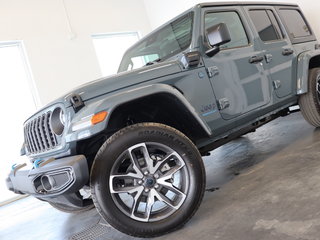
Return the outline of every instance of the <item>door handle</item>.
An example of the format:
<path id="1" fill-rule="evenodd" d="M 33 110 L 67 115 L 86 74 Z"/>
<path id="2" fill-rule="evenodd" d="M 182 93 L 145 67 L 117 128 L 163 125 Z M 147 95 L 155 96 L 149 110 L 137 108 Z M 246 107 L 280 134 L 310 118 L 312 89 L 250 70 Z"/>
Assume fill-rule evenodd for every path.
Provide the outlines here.
<path id="1" fill-rule="evenodd" d="M 263 61 L 264 58 L 261 56 L 254 56 L 250 58 L 249 61 L 250 64 L 255 64 Z"/>
<path id="2" fill-rule="evenodd" d="M 282 51 L 282 55 L 287 56 L 291 55 L 295 52 L 291 49 L 285 49 Z"/>

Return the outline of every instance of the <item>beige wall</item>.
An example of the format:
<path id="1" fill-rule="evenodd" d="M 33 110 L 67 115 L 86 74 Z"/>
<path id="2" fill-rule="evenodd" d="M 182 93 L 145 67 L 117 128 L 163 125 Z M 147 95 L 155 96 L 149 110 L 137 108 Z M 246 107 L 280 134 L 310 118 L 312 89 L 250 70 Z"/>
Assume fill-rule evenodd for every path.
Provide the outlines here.
<path id="1" fill-rule="evenodd" d="M 65 0 L 66 14 L 63 0 L 0 0 L 0 41 L 23 40 L 29 60 L 36 88 L 39 94 L 38 103 L 38 107 L 47 103 L 78 85 L 97 78 L 101 76 L 101 74 L 93 46 L 91 35 L 97 33 L 137 31 L 143 36 L 151 30 L 148 20 L 143 1 L 139 0 Z M 70 20 L 70 27 L 68 21 L 68 16 Z"/>
<path id="2" fill-rule="evenodd" d="M 137 31 L 143 36 L 153 29 L 164 23 L 183 11 L 202 1 L 192 0 L 0 0 L 0 41 L 23 40 L 29 60 L 38 97 L 38 107 L 43 105 L 58 97 L 76 86 L 100 77 L 101 73 L 91 38 L 91 34 L 114 32 Z M 297 2 L 304 11 L 319 39 L 320 39 L 320 23 L 317 19 L 320 6 L 320 2 L 309 0 L 279 0 L 283 2 Z"/>

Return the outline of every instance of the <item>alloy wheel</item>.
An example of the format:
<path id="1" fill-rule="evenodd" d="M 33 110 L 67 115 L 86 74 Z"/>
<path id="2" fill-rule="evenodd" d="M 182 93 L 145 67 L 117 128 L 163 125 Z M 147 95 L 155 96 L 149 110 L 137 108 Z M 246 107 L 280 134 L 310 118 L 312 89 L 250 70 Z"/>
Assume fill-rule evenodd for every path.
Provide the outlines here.
<path id="1" fill-rule="evenodd" d="M 113 166 L 109 179 L 109 185 L 112 198 L 117 207 L 126 215 L 135 220 L 143 222 L 152 222 L 159 221 L 166 218 L 176 212 L 184 202 L 186 198 L 188 190 L 190 176 L 186 167 L 183 159 L 179 154 L 169 147 L 159 143 L 151 143 L 145 143 L 137 144 L 129 148 L 120 155 Z"/>

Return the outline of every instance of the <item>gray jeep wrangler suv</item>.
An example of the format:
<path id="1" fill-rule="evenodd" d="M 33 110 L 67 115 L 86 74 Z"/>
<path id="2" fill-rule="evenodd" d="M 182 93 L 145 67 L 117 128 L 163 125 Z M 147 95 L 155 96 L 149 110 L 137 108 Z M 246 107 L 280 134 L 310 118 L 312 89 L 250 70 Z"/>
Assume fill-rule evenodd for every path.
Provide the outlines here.
<path id="1" fill-rule="evenodd" d="M 320 47 L 310 26 L 298 6 L 294 4 L 262 3 L 257 2 L 235 3 L 211 3 L 199 4 L 154 31 L 126 51 L 119 67 L 119 74 L 92 82 L 78 88 L 53 102 L 29 118 L 24 125 L 25 142 L 20 154 L 29 156 L 32 165 L 31 169 L 25 164 L 14 166 L 7 180 L 8 188 L 18 194 L 29 194 L 39 199 L 46 201 L 59 210 L 70 212 L 86 211 L 94 206 L 103 218 L 115 228 L 127 234 L 140 237 L 154 237 L 180 228 L 195 214 L 203 197 L 205 188 L 205 171 L 201 156 L 207 155 L 210 151 L 241 135 L 245 134 L 276 118 L 290 113 L 290 107 L 299 104 L 302 114 L 309 123 L 316 127 L 320 127 Z"/>

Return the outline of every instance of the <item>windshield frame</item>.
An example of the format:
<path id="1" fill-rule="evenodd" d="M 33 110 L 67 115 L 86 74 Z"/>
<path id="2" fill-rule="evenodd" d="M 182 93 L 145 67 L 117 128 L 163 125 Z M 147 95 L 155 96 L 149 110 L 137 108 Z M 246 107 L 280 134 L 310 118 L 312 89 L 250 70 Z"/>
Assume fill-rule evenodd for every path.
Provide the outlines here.
<path id="1" fill-rule="evenodd" d="M 195 28 L 194 27 L 196 23 L 196 12 L 192 9 L 193 10 L 186 11 L 170 21 L 161 26 L 140 40 L 128 49 L 124 54 L 121 61 L 118 69 L 118 73 L 136 70 L 134 69 L 130 70 L 129 68 L 128 70 L 129 63 L 128 59 L 133 59 L 129 57 L 129 54 L 140 45 L 144 42 L 146 42 L 150 39 L 157 35 L 171 24 L 181 19 L 190 15 L 191 20 L 190 35 L 190 42 L 183 49 L 179 49 L 179 50 L 165 56 L 160 59 L 157 59 L 150 63 L 146 65 L 140 67 L 135 69 L 137 69 L 142 68 L 157 62 L 161 62 L 166 60 L 169 59 L 174 56 L 179 55 L 187 49 L 188 49 L 192 48 L 194 41 Z"/>

